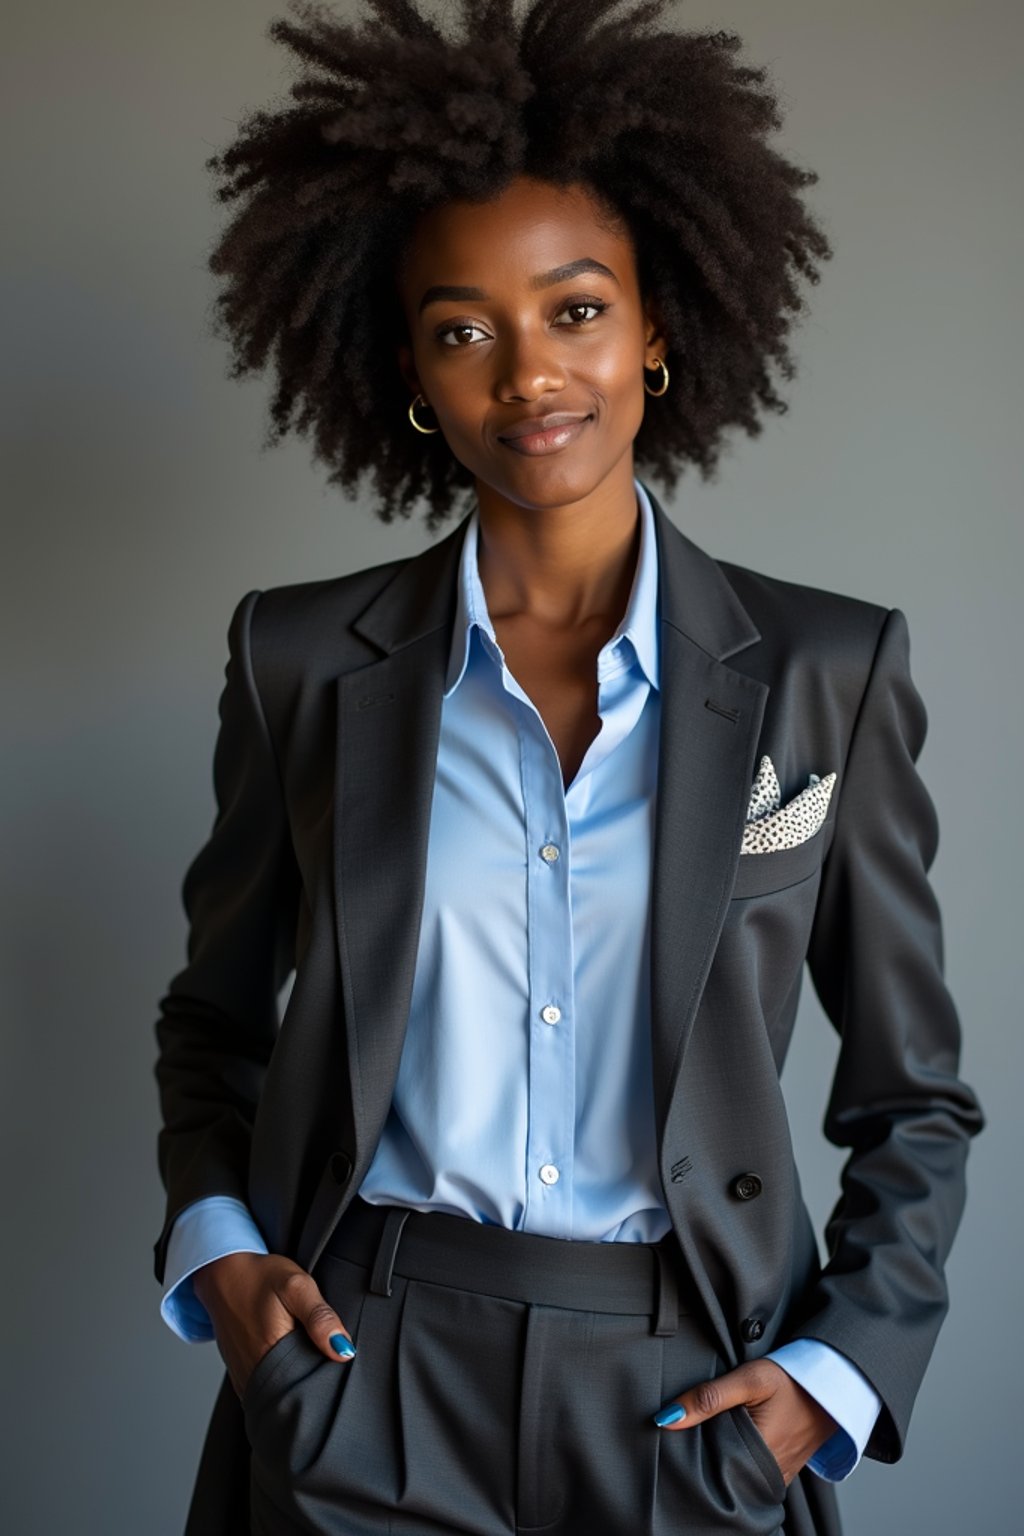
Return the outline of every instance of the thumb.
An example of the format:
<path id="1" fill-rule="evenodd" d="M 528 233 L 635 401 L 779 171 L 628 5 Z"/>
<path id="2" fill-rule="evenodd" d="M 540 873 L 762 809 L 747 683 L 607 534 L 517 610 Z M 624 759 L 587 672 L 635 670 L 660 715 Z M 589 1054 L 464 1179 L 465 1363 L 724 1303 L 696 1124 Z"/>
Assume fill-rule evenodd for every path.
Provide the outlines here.
<path id="1" fill-rule="evenodd" d="M 350 1335 L 334 1309 L 327 1303 L 312 1276 L 304 1271 L 298 1270 L 291 1273 L 278 1297 L 296 1319 L 303 1325 L 311 1339 L 324 1354 L 333 1361 L 352 1359 L 356 1351 Z"/>
<path id="2" fill-rule="evenodd" d="M 761 1362 L 749 1362 L 713 1379 L 694 1386 L 664 1405 L 653 1417 L 658 1427 L 689 1428 L 732 1408 L 762 1400 L 771 1394 L 772 1384 L 761 1376 L 758 1368 Z"/>

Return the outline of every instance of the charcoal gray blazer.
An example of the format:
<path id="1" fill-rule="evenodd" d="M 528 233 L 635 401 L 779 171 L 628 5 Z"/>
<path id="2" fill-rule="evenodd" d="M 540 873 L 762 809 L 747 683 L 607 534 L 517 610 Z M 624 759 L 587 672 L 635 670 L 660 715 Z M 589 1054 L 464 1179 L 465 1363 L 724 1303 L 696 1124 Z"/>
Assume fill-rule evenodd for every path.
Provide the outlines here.
<path id="1" fill-rule="evenodd" d="M 868 1376 L 884 1403 L 866 1455 L 894 1462 L 948 1302 L 943 1268 L 963 1209 L 967 1145 L 984 1121 L 975 1096 L 959 1076 L 959 1015 L 944 980 L 941 917 L 929 876 L 939 837 L 935 808 L 916 767 L 928 720 L 910 670 L 904 612 L 718 561 L 681 533 L 650 491 L 658 540 L 662 715 L 652 894 L 652 1040 L 657 1143 L 664 1200 L 720 1353 L 735 1365 L 803 1335 L 838 1348 Z M 422 904 L 430 808 L 464 521 L 422 554 L 339 577 L 247 592 L 233 613 L 214 764 L 216 823 L 184 876 L 188 960 L 159 1002 L 157 1075 L 163 1118 L 157 1153 L 168 1200 L 154 1268 L 162 1282 L 170 1223 L 186 1204 L 215 1193 L 247 1202 L 271 1247 L 311 1270 L 367 1170 L 389 1109 L 408 1016 Z M 823 1125 L 830 1142 L 848 1150 L 840 1197 L 827 1225 L 824 1268 L 800 1189 L 780 1082 L 806 964 L 818 999 L 842 1040 Z M 206 1438 L 190 1509 L 189 1536 L 247 1532 L 248 1447 L 239 1403 L 225 1373 Z M 823 826 L 797 846 L 740 856 L 751 785 L 762 754 L 770 754 L 786 803 L 814 774 L 838 773 Z M 815 1536 L 837 1529 L 832 1489 L 805 1469 L 788 1490 L 786 1533 Z M 277 995 L 295 972 L 283 1018 Z"/>

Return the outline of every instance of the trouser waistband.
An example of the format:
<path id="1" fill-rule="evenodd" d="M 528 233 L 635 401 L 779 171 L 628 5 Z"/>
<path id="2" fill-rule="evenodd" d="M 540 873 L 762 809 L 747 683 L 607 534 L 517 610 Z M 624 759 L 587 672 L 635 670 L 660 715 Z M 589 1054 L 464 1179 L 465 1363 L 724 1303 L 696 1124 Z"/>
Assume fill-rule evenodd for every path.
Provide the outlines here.
<path id="1" fill-rule="evenodd" d="M 371 1203 L 356 1193 L 323 1251 L 368 1269 L 368 1290 L 390 1297 L 393 1274 L 517 1301 L 583 1310 L 651 1316 L 654 1336 L 675 1335 L 679 1316 L 690 1313 L 688 1277 L 675 1235 L 672 1230 L 656 1243 L 576 1241 L 517 1231 L 448 1212 L 421 1212 L 405 1206 Z"/>

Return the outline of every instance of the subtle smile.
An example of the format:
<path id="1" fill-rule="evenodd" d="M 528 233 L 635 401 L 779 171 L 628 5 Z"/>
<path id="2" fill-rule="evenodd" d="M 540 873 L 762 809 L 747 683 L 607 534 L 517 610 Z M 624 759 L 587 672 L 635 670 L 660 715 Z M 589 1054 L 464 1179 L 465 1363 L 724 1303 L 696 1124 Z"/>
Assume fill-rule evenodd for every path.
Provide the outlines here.
<path id="1" fill-rule="evenodd" d="M 525 432 L 520 429 L 515 436 L 500 436 L 498 441 L 520 453 L 533 456 L 546 454 L 560 450 L 575 440 L 592 419 L 589 415 L 582 418 L 562 422 L 542 430 Z"/>

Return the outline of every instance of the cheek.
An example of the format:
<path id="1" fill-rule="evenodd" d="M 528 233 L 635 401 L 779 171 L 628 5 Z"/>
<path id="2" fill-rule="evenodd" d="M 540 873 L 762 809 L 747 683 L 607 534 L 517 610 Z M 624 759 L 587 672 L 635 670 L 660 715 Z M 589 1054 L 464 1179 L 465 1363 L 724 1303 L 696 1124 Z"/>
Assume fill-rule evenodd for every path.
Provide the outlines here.
<path id="1" fill-rule="evenodd" d="M 646 395 L 643 388 L 642 353 L 626 361 L 618 351 L 604 362 L 596 361 L 594 367 L 588 371 L 587 381 L 595 396 L 614 412 L 616 418 L 635 420 L 637 425 L 642 417 Z"/>
<path id="2" fill-rule="evenodd" d="M 642 380 L 638 378 L 617 378 L 614 393 L 609 392 L 605 409 L 615 433 L 626 441 L 631 441 L 639 431 L 644 415 L 646 396 L 643 389 Z"/>
<path id="3" fill-rule="evenodd" d="M 485 455 L 486 449 L 482 436 L 481 423 L 487 412 L 487 400 L 478 390 L 466 384 L 460 385 L 448 378 L 441 384 L 435 385 L 434 396 L 444 395 L 443 412 L 437 419 L 448 445 L 461 461 L 472 467 L 471 460 Z M 429 383 L 424 383 L 424 391 L 430 399 Z"/>

